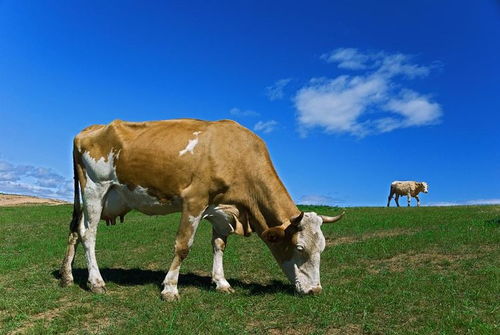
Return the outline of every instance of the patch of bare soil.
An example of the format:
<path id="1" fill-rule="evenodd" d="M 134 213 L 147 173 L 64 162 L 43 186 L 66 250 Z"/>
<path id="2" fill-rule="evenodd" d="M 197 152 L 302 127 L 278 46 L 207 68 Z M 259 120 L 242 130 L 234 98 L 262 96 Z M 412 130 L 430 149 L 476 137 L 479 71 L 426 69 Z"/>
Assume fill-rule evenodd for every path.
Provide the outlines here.
<path id="1" fill-rule="evenodd" d="M 350 244 L 364 241 L 369 239 L 391 237 L 403 235 L 412 235 L 418 232 L 418 231 L 406 229 L 393 229 L 371 233 L 364 234 L 360 236 L 347 236 L 336 238 L 326 238 L 326 246 L 333 246 L 345 244 Z"/>
<path id="2" fill-rule="evenodd" d="M 391 272 L 403 272 L 405 269 L 425 266 L 436 270 L 440 270 L 452 268 L 457 265 L 455 263 L 460 260 L 475 258 L 478 255 L 470 254 L 464 254 L 460 255 L 452 254 L 428 253 L 419 253 L 417 254 L 400 254 L 388 259 L 371 261 L 367 264 L 369 273 L 376 274 L 385 269 Z"/>
<path id="3" fill-rule="evenodd" d="M 332 335 L 358 335 L 363 334 L 363 331 L 361 326 L 360 325 L 352 324 L 348 324 L 344 326 L 339 328 L 329 328 L 325 334 Z"/>
<path id="4" fill-rule="evenodd" d="M 59 301 L 61 306 L 30 316 L 29 320 L 20 327 L 9 333 L 11 335 L 19 334 L 23 334 L 28 333 L 30 329 L 34 327 L 37 321 L 43 320 L 46 322 L 50 322 L 57 317 L 66 309 L 73 304 L 67 302 L 67 301 L 62 300 Z"/>
<path id="5" fill-rule="evenodd" d="M 273 328 L 267 329 L 266 333 L 270 335 L 295 335 L 308 334 L 311 330 L 312 327 L 309 327 L 305 325 L 296 325 L 292 328 L 283 328 L 285 329 L 277 328 Z M 362 326 L 358 325 L 352 324 L 348 324 L 338 328 L 330 328 L 326 330 L 325 334 L 334 335 L 358 335 L 363 334 Z M 252 327 L 253 332 L 260 327 Z"/>
<path id="6" fill-rule="evenodd" d="M 30 205 L 34 204 L 55 205 L 68 204 L 69 202 L 53 199 L 49 199 L 31 196 L 20 195 L 8 194 L 0 194 L 0 207 Z"/>

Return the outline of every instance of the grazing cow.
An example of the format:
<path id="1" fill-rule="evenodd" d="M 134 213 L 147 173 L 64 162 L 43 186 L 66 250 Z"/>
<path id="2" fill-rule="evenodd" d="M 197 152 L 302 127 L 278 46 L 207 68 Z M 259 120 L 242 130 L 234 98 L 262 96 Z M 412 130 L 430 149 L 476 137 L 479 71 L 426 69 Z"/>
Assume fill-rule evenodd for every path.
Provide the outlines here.
<path id="1" fill-rule="evenodd" d="M 407 196 L 408 206 L 410 206 L 411 197 L 416 198 L 418 208 L 420 205 L 420 200 L 418 196 L 420 192 L 428 193 L 428 186 L 426 182 L 406 181 L 395 181 L 391 183 L 390 193 L 388 199 L 387 207 L 389 207 L 392 198 L 395 193 L 395 201 L 398 207 L 400 207 L 399 202 L 399 196 Z"/>
<path id="2" fill-rule="evenodd" d="M 321 228 L 322 223 L 339 221 L 343 214 L 333 217 L 322 216 L 312 212 L 303 213 L 297 208 L 275 171 L 264 142 L 252 132 L 233 121 L 227 120 L 212 122 L 190 119 L 143 122 L 114 121 L 108 125 L 93 125 L 83 130 L 74 139 L 75 201 L 66 254 L 61 267 L 61 285 L 73 283 L 72 264 L 77 244 L 81 242 L 85 250 L 88 268 L 88 285 L 91 291 L 101 293 L 105 291 L 105 284 L 101 276 L 95 257 L 96 229 L 101 218 L 112 224 L 132 209 L 151 215 L 163 215 L 174 212 L 182 212 L 180 225 L 176 237 L 173 260 L 163 283 L 162 298 L 170 301 L 179 299 L 177 284 L 181 263 L 188 255 L 199 222 L 203 219 L 210 221 L 213 227 L 212 243 L 214 255 L 212 277 L 218 291 L 233 292 L 224 275 L 222 260 L 227 238 L 230 233 L 249 235 L 253 230 L 263 239 L 288 278 L 295 286 L 296 291 L 303 294 L 320 292 L 320 255 L 326 244 Z M 80 187 L 83 203 L 80 205 Z"/>

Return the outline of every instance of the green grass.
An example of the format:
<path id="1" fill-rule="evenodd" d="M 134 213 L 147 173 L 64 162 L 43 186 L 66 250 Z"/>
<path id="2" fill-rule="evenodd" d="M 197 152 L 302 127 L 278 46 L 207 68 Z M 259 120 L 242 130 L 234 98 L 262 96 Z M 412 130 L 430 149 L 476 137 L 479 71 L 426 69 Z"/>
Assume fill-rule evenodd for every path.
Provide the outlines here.
<path id="1" fill-rule="evenodd" d="M 179 287 L 181 302 L 167 303 L 160 299 L 160 286 L 173 255 L 173 246 L 179 215 L 150 217 L 135 213 L 128 214 L 125 223 L 114 226 L 100 225 L 97 240 L 97 258 L 108 289 L 106 295 L 94 295 L 85 288 L 87 272 L 82 247 L 78 248 L 74 267 L 75 285 L 64 289 L 58 286 L 57 272 L 65 250 L 71 207 L 66 205 L 0 208 L 0 333 L 54 334 L 59 333 L 90 334 L 134 334 L 143 333 L 160 334 L 418 334 L 499 334 L 500 307 L 500 206 L 397 208 L 348 208 L 346 217 L 340 222 L 322 227 L 329 246 L 322 255 L 321 274 L 323 293 L 318 296 L 297 296 L 262 241 L 255 236 L 247 237 L 230 236 L 224 259 L 226 276 L 236 292 L 230 296 L 216 292 L 210 282 L 212 259 L 210 241 L 211 227 L 205 221 L 201 224 L 192 250 L 182 267 Z M 308 206 L 303 208 L 334 216 L 340 209 Z"/>

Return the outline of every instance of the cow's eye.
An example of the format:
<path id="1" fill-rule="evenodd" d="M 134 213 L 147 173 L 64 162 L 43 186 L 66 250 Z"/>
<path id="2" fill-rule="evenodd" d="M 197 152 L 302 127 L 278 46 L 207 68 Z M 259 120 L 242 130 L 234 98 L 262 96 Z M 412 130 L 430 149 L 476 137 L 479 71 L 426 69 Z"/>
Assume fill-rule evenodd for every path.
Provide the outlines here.
<path id="1" fill-rule="evenodd" d="M 303 251 L 304 249 L 305 248 L 301 245 L 297 245 L 296 248 L 298 251 Z"/>

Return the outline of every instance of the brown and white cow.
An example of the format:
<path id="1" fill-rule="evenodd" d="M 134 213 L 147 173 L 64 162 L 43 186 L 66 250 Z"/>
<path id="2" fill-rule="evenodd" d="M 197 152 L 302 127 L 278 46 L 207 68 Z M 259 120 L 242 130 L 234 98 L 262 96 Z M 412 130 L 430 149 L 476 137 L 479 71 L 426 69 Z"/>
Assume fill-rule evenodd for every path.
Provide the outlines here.
<path id="1" fill-rule="evenodd" d="M 162 297 L 167 300 L 179 299 L 177 285 L 180 266 L 190 250 L 198 224 L 204 218 L 213 224 L 212 242 L 214 255 L 212 278 L 218 291 L 233 292 L 224 275 L 222 260 L 227 237 L 231 233 L 247 235 L 254 231 L 264 240 L 286 275 L 300 293 L 317 293 L 321 292 L 320 275 L 320 254 L 325 246 L 325 239 L 320 228 L 322 223 L 338 221 L 344 214 L 334 217 L 321 216 L 313 212 L 302 213 L 296 206 L 275 171 L 264 142 L 252 132 L 233 121 L 227 120 L 212 122 L 190 119 L 173 120 L 132 123 L 116 120 L 108 125 L 94 125 L 83 130 L 74 139 L 75 199 L 67 250 L 61 268 L 61 285 L 73 283 L 72 264 L 77 244 L 81 242 L 85 250 L 89 274 L 88 285 L 92 292 L 104 292 L 105 284 L 101 276 L 95 257 L 96 230 L 100 218 L 114 224 L 117 217 L 122 218 L 131 208 L 150 215 L 162 215 L 174 212 L 182 212 L 180 225 L 176 237 L 174 257 L 163 283 Z M 83 203 L 80 205 L 80 187 Z"/>
<path id="2" fill-rule="evenodd" d="M 428 186 L 426 182 L 406 181 L 393 181 L 391 184 L 390 193 L 388 199 L 387 207 L 389 207 L 391 199 L 395 194 L 395 202 L 399 208 L 399 196 L 407 196 L 408 207 L 410 206 L 411 198 L 412 197 L 416 198 L 418 208 L 420 205 L 420 200 L 418 196 L 419 192 L 428 193 Z"/>

